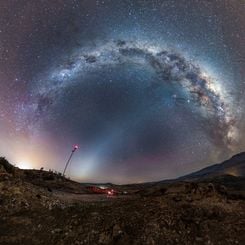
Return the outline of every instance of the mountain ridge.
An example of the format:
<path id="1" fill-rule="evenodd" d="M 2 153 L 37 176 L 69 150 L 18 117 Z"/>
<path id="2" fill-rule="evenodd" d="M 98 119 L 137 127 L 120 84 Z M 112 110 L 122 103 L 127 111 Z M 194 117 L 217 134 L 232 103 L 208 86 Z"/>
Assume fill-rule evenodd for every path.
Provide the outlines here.
<path id="1" fill-rule="evenodd" d="M 245 152 L 242 152 L 232 156 L 231 158 L 220 163 L 217 163 L 201 169 L 186 175 L 180 177 L 175 180 L 193 180 L 197 178 L 200 179 L 200 178 L 217 177 L 223 175 L 229 175 L 239 177 L 244 177 L 245 175 Z"/>

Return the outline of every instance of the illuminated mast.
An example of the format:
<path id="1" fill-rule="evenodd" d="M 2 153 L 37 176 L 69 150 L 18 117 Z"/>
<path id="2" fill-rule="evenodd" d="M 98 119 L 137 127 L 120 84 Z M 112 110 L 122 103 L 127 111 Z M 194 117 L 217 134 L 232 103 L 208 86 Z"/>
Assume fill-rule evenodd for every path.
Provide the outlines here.
<path id="1" fill-rule="evenodd" d="M 63 176 L 65 176 L 65 172 L 68 166 L 69 162 L 70 162 L 73 155 L 75 151 L 79 148 L 78 145 L 74 145 L 73 149 L 69 158 L 66 164 L 63 172 Z"/>

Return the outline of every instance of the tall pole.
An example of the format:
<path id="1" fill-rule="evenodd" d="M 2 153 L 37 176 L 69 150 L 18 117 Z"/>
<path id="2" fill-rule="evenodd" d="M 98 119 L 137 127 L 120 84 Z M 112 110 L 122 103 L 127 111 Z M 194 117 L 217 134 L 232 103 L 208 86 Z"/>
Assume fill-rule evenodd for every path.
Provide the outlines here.
<path id="1" fill-rule="evenodd" d="M 63 173 L 63 176 L 65 176 L 65 172 L 69 164 L 69 162 L 70 162 L 72 157 L 74 153 L 78 148 L 78 147 L 76 144 L 73 148 L 73 149 L 67 162 L 66 163 Z"/>

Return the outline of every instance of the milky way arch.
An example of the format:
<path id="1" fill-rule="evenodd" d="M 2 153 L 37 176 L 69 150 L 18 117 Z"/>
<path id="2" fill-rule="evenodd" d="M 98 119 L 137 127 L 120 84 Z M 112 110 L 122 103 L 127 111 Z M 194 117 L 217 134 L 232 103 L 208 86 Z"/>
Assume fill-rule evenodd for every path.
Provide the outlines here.
<path id="1" fill-rule="evenodd" d="M 223 91 L 218 89 L 217 85 L 217 81 L 215 81 L 205 74 L 199 66 L 189 61 L 182 55 L 177 52 L 163 49 L 153 46 L 135 41 L 118 40 L 99 45 L 95 47 L 87 47 L 77 50 L 65 58 L 59 66 L 52 68 L 46 78 L 39 79 L 32 88 L 32 95 L 33 99 L 25 107 L 25 114 L 28 118 L 28 125 L 36 124 L 42 120 L 45 115 L 62 97 L 62 93 L 71 85 L 79 82 L 83 82 L 90 73 L 100 69 L 117 65 L 134 63 L 141 64 L 156 73 L 162 84 L 178 84 L 187 95 L 185 98 L 179 98 L 173 94 L 173 100 L 183 103 L 187 103 L 195 104 L 199 111 L 199 117 L 208 125 L 207 128 L 213 128 L 208 133 L 211 139 L 216 143 L 231 147 L 234 141 L 234 121 L 230 112 L 229 103 L 223 95 Z"/>

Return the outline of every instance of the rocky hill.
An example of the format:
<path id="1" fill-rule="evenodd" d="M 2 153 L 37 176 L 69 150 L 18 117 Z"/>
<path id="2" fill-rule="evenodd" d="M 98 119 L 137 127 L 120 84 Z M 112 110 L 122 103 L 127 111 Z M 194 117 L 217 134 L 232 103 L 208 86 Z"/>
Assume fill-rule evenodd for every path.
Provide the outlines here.
<path id="1" fill-rule="evenodd" d="M 196 179 L 200 180 L 200 178 L 207 178 L 228 175 L 239 177 L 245 177 L 245 152 L 242 152 L 223 162 L 218 164 L 215 164 L 205 168 L 198 171 L 182 177 L 178 179 L 185 180 L 192 180 Z"/>
<path id="2" fill-rule="evenodd" d="M 161 182 L 138 185 L 112 186 L 117 189 L 128 190 L 128 195 L 111 196 L 92 194 L 87 190 L 86 186 L 64 178 L 60 174 L 42 170 L 22 170 L 14 167 L 5 158 L 0 158 L 0 244 L 109 244 L 230 244 L 245 244 L 245 201 L 243 188 L 239 189 L 239 185 L 231 185 L 240 181 L 244 178 L 228 175 L 222 175 L 186 181 L 178 180 L 166 183 Z"/>

